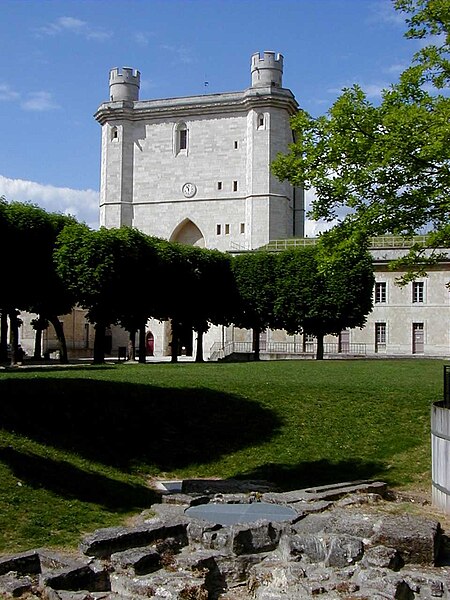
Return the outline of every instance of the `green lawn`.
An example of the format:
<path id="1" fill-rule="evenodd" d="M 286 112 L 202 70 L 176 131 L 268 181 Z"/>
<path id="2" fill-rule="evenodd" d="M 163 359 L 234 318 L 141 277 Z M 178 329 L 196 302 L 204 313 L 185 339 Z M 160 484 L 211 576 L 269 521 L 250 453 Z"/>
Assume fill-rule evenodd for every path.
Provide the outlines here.
<path id="1" fill-rule="evenodd" d="M 381 478 L 394 488 L 430 490 L 430 410 L 433 402 L 442 398 L 443 360 L 408 360 L 290 361 L 250 363 L 183 363 L 94 365 L 0 371 L 0 552 L 4 553 L 43 546 L 76 547 L 83 533 L 97 528 L 123 523 L 127 517 L 151 505 L 155 499 L 146 482 L 153 476 L 176 478 L 215 476 L 270 479 L 287 489 L 365 478 Z"/>

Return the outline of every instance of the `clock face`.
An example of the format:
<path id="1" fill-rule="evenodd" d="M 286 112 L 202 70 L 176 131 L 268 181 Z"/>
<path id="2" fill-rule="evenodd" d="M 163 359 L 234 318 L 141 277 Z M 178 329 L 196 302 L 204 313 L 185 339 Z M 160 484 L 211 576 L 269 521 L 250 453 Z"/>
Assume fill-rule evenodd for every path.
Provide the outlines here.
<path id="1" fill-rule="evenodd" d="M 189 198 L 194 196 L 197 190 L 196 186 L 192 183 L 185 183 L 182 188 L 182 193 L 183 191 L 184 196 Z"/>

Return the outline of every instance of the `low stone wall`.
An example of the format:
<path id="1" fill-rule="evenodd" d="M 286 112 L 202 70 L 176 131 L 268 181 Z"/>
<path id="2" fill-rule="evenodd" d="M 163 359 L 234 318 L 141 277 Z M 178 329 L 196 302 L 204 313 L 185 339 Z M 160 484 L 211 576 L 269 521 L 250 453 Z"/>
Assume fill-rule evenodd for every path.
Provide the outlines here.
<path id="1" fill-rule="evenodd" d="M 241 482 L 204 482 L 194 482 L 184 484 L 182 493 L 164 494 L 160 502 L 136 517 L 133 526 L 100 529 L 82 538 L 78 553 L 68 554 L 38 550 L 0 558 L 0 597 L 42 598 L 48 600 L 125 600 L 147 598 L 158 600 L 294 600 L 310 598 L 361 600 L 450 598 L 450 570 L 442 561 L 447 542 L 438 520 L 387 511 L 391 503 L 385 483 L 366 481 L 284 492 L 253 484 L 246 489 Z M 283 522 L 264 520 L 228 525 L 188 517 L 186 509 L 204 504 L 246 504 L 256 502 L 276 504 L 293 509 L 293 515 Z"/>

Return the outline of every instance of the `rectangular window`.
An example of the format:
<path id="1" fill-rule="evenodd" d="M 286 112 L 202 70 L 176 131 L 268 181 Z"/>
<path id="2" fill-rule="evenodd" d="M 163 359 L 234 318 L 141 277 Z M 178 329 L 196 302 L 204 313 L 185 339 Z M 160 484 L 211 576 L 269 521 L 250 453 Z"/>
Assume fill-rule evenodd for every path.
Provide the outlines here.
<path id="1" fill-rule="evenodd" d="M 180 129 L 179 134 L 179 149 L 182 150 L 186 150 L 187 148 L 187 129 Z"/>
<path id="2" fill-rule="evenodd" d="M 375 352 L 386 352 L 386 323 L 375 323 Z"/>
<path id="3" fill-rule="evenodd" d="M 238 141 L 234 141 L 234 149 L 238 149 Z"/>
<path id="4" fill-rule="evenodd" d="M 314 347 L 315 337 L 311 334 L 304 334 L 303 337 L 303 352 L 309 353 L 313 353 L 314 351 Z"/>
<path id="5" fill-rule="evenodd" d="M 223 183 L 221 182 L 223 181 L 218 181 L 217 184 L 217 188 L 218 190 L 222 190 Z"/>
<path id="6" fill-rule="evenodd" d="M 221 226 L 222 225 L 218 224 L 216 226 L 216 234 L 219 235 L 221 234 Z"/>
<path id="7" fill-rule="evenodd" d="M 375 287 L 375 303 L 385 303 L 386 301 L 386 282 L 376 282 Z"/>
<path id="8" fill-rule="evenodd" d="M 240 226 L 240 233 L 243 234 L 245 233 L 245 223 L 241 223 Z"/>
<path id="9" fill-rule="evenodd" d="M 238 189 L 238 181 L 233 181 L 233 191 L 237 191 Z"/>
<path id="10" fill-rule="evenodd" d="M 225 224 L 225 233 L 227 236 L 230 232 L 230 226 L 229 224 Z"/>
<path id="11" fill-rule="evenodd" d="M 412 302 L 415 303 L 423 303 L 424 301 L 424 283 L 422 282 L 413 282 L 412 293 Z"/>

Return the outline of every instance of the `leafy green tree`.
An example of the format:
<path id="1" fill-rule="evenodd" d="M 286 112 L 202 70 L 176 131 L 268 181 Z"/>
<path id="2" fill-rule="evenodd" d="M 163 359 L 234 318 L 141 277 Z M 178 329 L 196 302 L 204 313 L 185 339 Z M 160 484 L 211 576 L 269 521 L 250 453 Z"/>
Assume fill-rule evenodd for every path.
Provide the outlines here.
<path id="1" fill-rule="evenodd" d="M 16 361 L 18 341 L 17 311 L 24 311 L 35 313 L 52 323 L 59 341 L 61 352 L 61 362 L 67 362 L 67 353 L 64 333 L 58 315 L 66 314 L 70 312 L 74 304 L 73 298 L 56 272 L 53 260 L 53 253 L 58 233 L 69 223 L 75 222 L 74 218 L 56 213 L 50 213 L 32 203 L 7 202 L 3 199 L 0 203 L 0 250 L 3 257 L 2 274 L 9 285 L 3 287 L 0 296 L 0 304 L 2 311 L 9 315 L 12 347 L 12 362 Z"/>
<path id="2" fill-rule="evenodd" d="M 263 251 L 234 255 L 232 266 L 238 298 L 234 322 L 237 326 L 253 330 L 253 344 L 254 360 L 260 360 L 260 333 L 269 327 L 274 329 L 278 323 L 275 312 L 275 303 L 278 295 L 276 276 L 278 254 Z"/>
<path id="3" fill-rule="evenodd" d="M 313 202 L 310 216 L 314 219 L 339 220 L 336 230 L 343 237 L 356 232 L 369 236 L 392 234 L 410 238 L 416 233 L 430 232 L 426 244 L 415 244 L 412 253 L 414 260 L 429 261 L 431 250 L 448 245 L 450 241 L 450 99 L 447 92 L 449 85 L 449 36 L 450 12 L 448 0 L 397 0 L 395 8 L 410 15 L 407 36 L 420 38 L 435 35 L 434 42 L 416 54 L 413 64 L 401 76 L 398 83 L 383 91 L 380 105 L 373 105 L 358 85 L 345 89 L 325 115 L 314 118 L 305 111 L 301 111 L 291 119 L 296 139 L 286 155 L 278 155 L 272 166 L 274 174 L 281 180 L 289 180 L 292 184 L 315 189 L 317 199 Z"/>
<path id="4" fill-rule="evenodd" d="M 146 281 L 158 259 L 156 249 L 152 246 L 150 238 L 136 229 L 127 227 L 93 230 L 82 224 L 67 226 L 58 237 L 55 258 L 58 272 L 75 296 L 80 306 L 87 311 L 87 320 L 95 326 L 94 355 L 94 363 L 103 363 L 105 358 L 105 336 L 107 328 L 121 321 L 129 327 L 145 324 L 146 320 L 152 311 L 152 301 L 139 286 L 139 281 Z"/>
<path id="5" fill-rule="evenodd" d="M 135 356 L 135 346 L 136 334 L 138 331 L 138 360 L 142 363 L 146 363 L 145 328 L 149 317 L 157 317 L 163 312 L 161 293 L 166 281 L 166 265 L 164 259 L 164 245 L 161 239 L 147 235 L 135 229 L 127 231 L 127 243 L 123 250 L 127 252 L 125 272 L 120 274 L 121 284 L 126 291 L 126 296 L 120 301 L 118 323 L 130 333 L 130 341 L 133 347 L 132 352 Z"/>
<path id="6" fill-rule="evenodd" d="M 209 330 L 210 324 L 221 325 L 226 325 L 231 322 L 233 314 L 233 281 L 230 256 L 217 250 L 200 248 L 187 247 L 185 257 L 189 270 L 189 293 L 186 307 L 187 311 L 186 320 L 190 321 L 193 329 L 197 334 L 196 362 L 203 362 L 203 336 Z"/>
<path id="7" fill-rule="evenodd" d="M 197 333 L 196 362 L 203 362 L 203 336 L 208 331 L 211 324 L 230 324 L 232 316 L 232 300 L 231 293 L 233 280 L 230 265 L 230 257 L 220 251 L 181 244 L 176 242 L 160 241 L 160 247 L 165 280 L 158 291 L 160 309 L 156 310 L 154 316 L 159 319 L 170 320 L 172 330 L 171 349 L 172 362 L 176 362 L 181 349 L 181 340 L 192 335 L 193 330 Z"/>
<path id="8" fill-rule="evenodd" d="M 289 334 L 301 333 L 314 335 L 317 340 L 317 359 L 323 359 L 324 351 L 324 337 L 329 334 L 337 335 L 345 328 L 363 327 L 372 308 L 372 296 L 374 281 L 372 258 L 362 243 L 355 243 L 353 239 L 346 240 L 337 248 L 334 240 L 325 236 L 318 246 L 308 246 L 285 250 L 280 253 L 277 272 L 277 285 L 278 293 L 275 305 L 275 311 L 279 321 Z"/>

